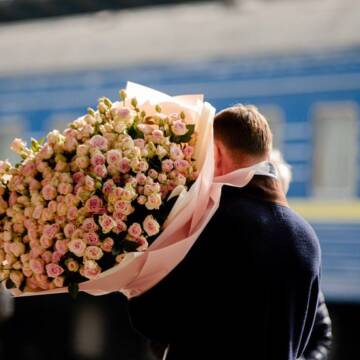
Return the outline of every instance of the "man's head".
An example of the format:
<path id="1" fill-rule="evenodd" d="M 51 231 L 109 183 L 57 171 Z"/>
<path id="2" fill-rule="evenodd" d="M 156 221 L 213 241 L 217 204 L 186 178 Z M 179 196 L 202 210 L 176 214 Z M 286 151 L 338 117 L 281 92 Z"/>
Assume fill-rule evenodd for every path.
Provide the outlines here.
<path id="1" fill-rule="evenodd" d="M 223 110 L 216 115 L 214 121 L 215 153 L 215 175 L 217 176 L 226 174 L 239 168 L 244 168 L 265 160 L 269 159 L 272 146 L 272 134 L 266 119 L 258 110 L 255 106 L 249 105 L 237 105 Z"/>

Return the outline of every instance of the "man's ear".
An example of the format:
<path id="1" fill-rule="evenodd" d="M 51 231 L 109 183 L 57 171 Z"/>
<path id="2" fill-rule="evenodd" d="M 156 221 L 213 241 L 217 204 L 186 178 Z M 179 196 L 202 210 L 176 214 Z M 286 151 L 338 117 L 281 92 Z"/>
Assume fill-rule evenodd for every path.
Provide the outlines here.
<path id="1" fill-rule="evenodd" d="M 214 158 L 215 172 L 215 176 L 219 176 L 222 175 L 222 170 L 221 159 L 222 161 L 221 147 L 219 141 L 214 140 Z"/>

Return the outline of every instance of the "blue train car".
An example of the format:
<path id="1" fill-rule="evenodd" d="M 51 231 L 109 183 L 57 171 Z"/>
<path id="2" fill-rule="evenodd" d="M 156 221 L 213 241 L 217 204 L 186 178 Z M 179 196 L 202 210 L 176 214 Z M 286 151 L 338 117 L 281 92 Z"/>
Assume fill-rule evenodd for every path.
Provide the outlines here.
<path id="1" fill-rule="evenodd" d="M 334 52 L 315 52 L 299 55 L 236 58 L 221 60 L 140 66 L 126 66 L 104 70 L 87 70 L 0 77 L 0 157 L 10 156 L 7 149 L 12 138 L 20 135 L 26 139 L 40 137 L 53 128 L 64 128 L 66 123 L 85 112 L 87 106 L 95 104 L 97 98 L 104 95 L 112 99 L 116 98 L 119 89 L 129 80 L 153 87 L 171 94 L 202 93 L 218 110 L 238 102 L 256 104 L 268 118 L 275 135 L 274 144 L 283 152 L 293 171 L 293 179 L 289 193 L 292 206 L 312 222 L 321 240 L 323 252 L 323 287 L 328 299 L 333 301 L 360 302 L 360 172 L 359 159 L 360 49 L 353 48 Z"/>

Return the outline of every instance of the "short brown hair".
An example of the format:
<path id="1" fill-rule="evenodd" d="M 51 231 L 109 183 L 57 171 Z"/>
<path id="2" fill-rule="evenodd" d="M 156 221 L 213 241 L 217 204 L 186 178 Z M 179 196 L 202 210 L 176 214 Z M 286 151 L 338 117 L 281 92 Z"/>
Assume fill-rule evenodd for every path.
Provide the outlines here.
<path id="1" fill-rule="evenodd" d="M 239 104 L 223 110 L 216 115 L 214 121 L 214 133 L 215 139 L 220 140 L 229 150 L 242 152 L 254 156 L 263 156 L 269 153 L 272 147 L 272 134 L 270 128 L 266 119 L 258 110 L 255 106 Z"/>

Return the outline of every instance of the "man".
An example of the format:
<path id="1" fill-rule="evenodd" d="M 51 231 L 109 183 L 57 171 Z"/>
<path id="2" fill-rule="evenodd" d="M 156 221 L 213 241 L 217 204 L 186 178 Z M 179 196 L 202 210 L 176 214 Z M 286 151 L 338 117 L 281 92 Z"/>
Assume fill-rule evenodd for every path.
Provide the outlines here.
<path id="1" fill-rule="evenodd" d="M 314 324 L 309 341 L 304 351 L 303 356 L 298 360 L 324 360 L 328 359 L 332 342 L 332 328 L 331 321 L 325 301 L 324 294 L 320 291 L 316 316 Z M 291 168 L 284 160 L 281 152 L 277 150 L 273 150 L 271 154 L 271 161 L 275 166 L 278 171 L 278 176 L 285 195 L 288 191 L 292 176 Z"/>
<path id="2" fill-rule="evenodd" d="M 162 281 L 143 295 L 130 301 L 130 312 L 134 327 L 151 339 L 169 345 L 167 360 L 182 359 L 258 359 L 293 360 L 301 356 L 312 328 L 317 304 L 319 284 L 320 251 L 317 238 L 309 224 L 289 209 L 279 181 L 267 176 L 255 176 L 244 189 L 224 185 L 219 208 L 201 235 L 182 262 Z M 269 159 L 272 146 L 272 135 L 266 120 L 254 107 L 241 105 L 226 109 L 216 115 L 214 123 L 216 176 L 224 175 Z"/>

